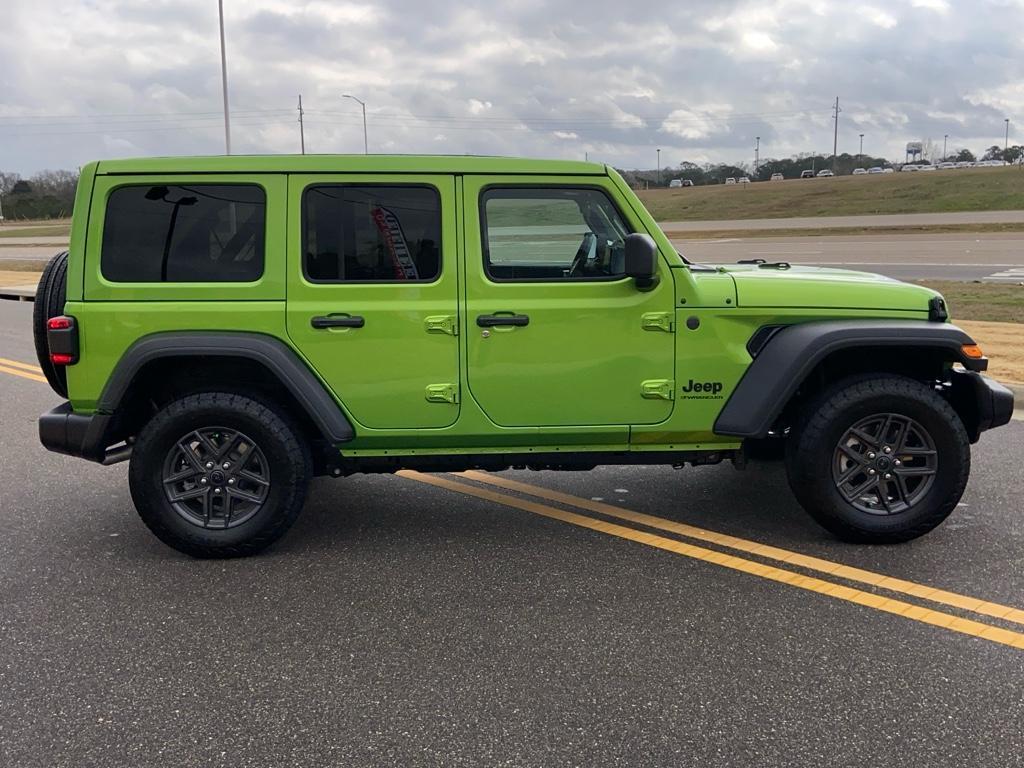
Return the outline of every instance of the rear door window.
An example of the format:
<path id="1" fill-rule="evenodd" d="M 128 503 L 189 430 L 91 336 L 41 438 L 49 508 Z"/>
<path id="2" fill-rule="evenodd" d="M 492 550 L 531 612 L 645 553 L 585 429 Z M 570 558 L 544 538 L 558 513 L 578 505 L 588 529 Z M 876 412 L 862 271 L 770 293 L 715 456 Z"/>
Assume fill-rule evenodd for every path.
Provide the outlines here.
<path id="1" fill-rule="evenodd" d="M 266 198 L 263 188 L 253 184 L 197 184 L 174 185 L 128 185 L 112 190 L 106 204 L 101 255 L 101 272 L 108 281 L 132 283 L 251 282 L 261 278 L 264 267 L 266 231 Z"/>
<path id="2" fill-rule="evenodd" d="M 303 271 L 307 281 L 319 283 L 383 282 L 433 282 L 439 277 L 441 269 L 441 231 L 442 227 L 440 195 L 434 187 L 405 185 L 353 185 L 323 184 L 307 187 L 303 199 Z"/>

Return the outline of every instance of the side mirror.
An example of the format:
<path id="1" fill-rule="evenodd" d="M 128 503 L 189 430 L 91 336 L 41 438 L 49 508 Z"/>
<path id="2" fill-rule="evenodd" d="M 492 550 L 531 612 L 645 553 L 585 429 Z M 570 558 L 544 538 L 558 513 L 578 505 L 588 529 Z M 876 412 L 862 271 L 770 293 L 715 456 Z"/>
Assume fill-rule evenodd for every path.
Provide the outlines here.
<path id="1" fill-rule="evenodd" d="M 627 276 L 635 279 L 637 290 L 648 291 L 654 288 L 658 283 L 657 272 L 657 262 L 658 254 L 657 247 L 654 241 L 649 235 L 642 233 L 633 233 L 626 237 L 624 243 L 624 271 Z"/>

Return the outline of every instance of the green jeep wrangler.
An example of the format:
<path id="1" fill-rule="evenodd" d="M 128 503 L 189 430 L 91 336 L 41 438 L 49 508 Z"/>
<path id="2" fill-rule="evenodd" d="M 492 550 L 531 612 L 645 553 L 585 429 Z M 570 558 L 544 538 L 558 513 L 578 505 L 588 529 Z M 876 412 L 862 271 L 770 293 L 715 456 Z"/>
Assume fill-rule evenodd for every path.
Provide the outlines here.
<path id="1" fill-rule="evenodd" d="M 819 523 L 839 537 L 856 542 L 900 542 L 925 534 L 954 510 L 968 480 L 971 442 L 1012 417 L 1013 393 L 980 374 L 988 363 L 969 335 L 949 323 L 943 299 L 931 290 L 864 273 L 753 261 L 725 267 L 690 263 L 678 253 L 616 171 L 593 163 L 464 157 L 235 156 L 102 161 L 82 168 L 69 251 L 54 258 L 41 279 L 34 312 L 36 347 L 48 381 L 67 401 L 39 419 L 40 439 L 48 449 L 106 464 L 129 460 L 130 493 L 144 522 L 165 543 L 190 555 L 223 557 L 253 554 L 280 538 L 300 513 L 311 476 L 415 470 L 589 469 L 602 464 L 704 464 L 783 455 L 794 496 Z"/>

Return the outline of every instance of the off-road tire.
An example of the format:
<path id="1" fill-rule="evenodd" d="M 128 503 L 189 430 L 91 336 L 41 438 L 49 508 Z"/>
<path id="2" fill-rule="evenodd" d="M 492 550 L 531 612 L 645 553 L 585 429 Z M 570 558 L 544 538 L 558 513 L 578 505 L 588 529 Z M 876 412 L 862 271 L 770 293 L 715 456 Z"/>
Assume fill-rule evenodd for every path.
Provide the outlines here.
<path id="1" fill-rule="evenodd" d="M 142 520 L 161 541 L 179 551 L 198 558 L 227 558 L 254 555 L 275 542 L 288 530 L 302 509 L 312 472 L 310 450 L 301 432 L 287 414 L 273 406 L 233 393 L 213 392 L 190 395 L 170 403 L 158 412 L 142 429 L 134 446 L 129 469 L 129 481 L 132 498 Z M 269 483 L 266 499 L 249 520 L 230 528 L 205 528 L 186 519 L 175 508 L 165 491 L 165 467 L 169 455 L 190 431 L 212 428 L 234 430 L 247 436 L 265 457 Z"/>
<path id="2" fill-rule="evenodd" d="M 66 301 L 68 251 L 64 251 L 53 257 L 47 264 L 40 278 L 35 297 L 33 311 L 33 336 L 36 353 L 40 367 L 47 381 L 57 394 L 66 398 L 68 394 L 66 370 L 63 366 L 56 366 L 51 362 L 47 338 L 47 321 L 51 318 L 63 314 Z"/>
<path id="3" fill-rule="evenodd" d="M 835 384 L 808 406 L 788 441 L 786 457 L 787 475 L 791 489 L 802 506 L 818 523 L 842 540 L 858 543 L 887 544 L 906 542 L 928 533 L 945 520 L 958 504 L 967 482 L 970 470 L 970 443 L 963 423 L 951 405 L 932 387 L 905 377 L 888 374 L 877 374 L 848 378 Z M 911 420 L 930 435 L 937 463 L 931 483 L 917 501 L 904 510 L 887 514 L 864 511 L 843 497 L 833 471 L 841 442 L 852 427 L 876 414 L 892 414 Z"/>

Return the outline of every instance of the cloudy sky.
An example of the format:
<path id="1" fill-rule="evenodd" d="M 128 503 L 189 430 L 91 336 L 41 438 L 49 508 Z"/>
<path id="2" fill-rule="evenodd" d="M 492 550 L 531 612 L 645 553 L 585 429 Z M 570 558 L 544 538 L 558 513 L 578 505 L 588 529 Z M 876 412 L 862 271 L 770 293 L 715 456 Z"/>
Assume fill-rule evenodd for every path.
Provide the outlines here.
<path id="1" fill-rule="evenodd" d="M 308 152 L 361 152 L 362 126 L 358 104 L 340 96 L 352 92 L 367 102 L 370 152 L 499 154 L 594 159 L 629 168 L 654 166 L 657 147 L 666 167 L 682 160 L 752 162 L 755 137 L 761 136 L 761 157 L 780 157 L 803 151 L 832 151 L 831 101 L 840 96 L 839 151 L 857 151 L 859 133 L 865 133 L 864 151 L 899 158 L 907 141 L 926 140 L 979 151 L 1003 140 L 1004 117 L 1012 118 L 1011 143 L 1024 136 L 1024 0 L 785 0 L 571 1 L 513 0 L 470 4 L 444 0 L 225 0 L 233 147 L 236 153 L 298 152 L 297 97 L 303 94 Z M 28 174 L 44 168 L 72 168 L 90 159 L 159 154 L 216 154 L 224 151 L 216 0 L 3 0 L 0 4 L 0 169 Z"/>

